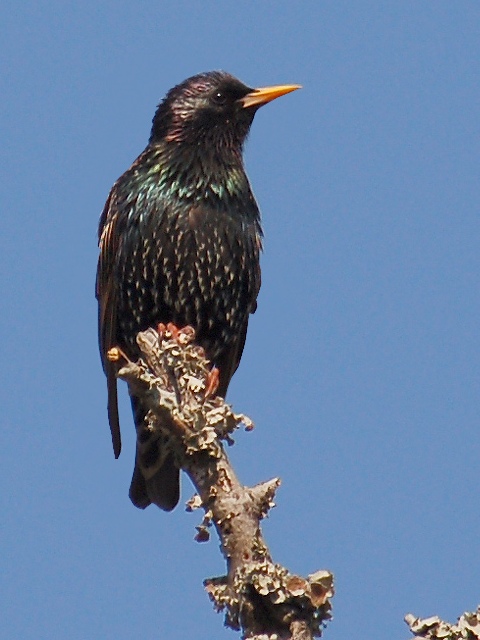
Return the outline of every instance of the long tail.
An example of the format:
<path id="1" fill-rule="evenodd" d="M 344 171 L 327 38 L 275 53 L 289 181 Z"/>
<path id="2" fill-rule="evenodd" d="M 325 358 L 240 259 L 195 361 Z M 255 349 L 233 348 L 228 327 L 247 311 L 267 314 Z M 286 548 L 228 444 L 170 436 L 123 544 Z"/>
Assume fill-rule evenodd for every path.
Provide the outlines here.
<path id="1" fill-rule="evenodd" d="M 143 407 L 141 401 L 135 396 L 131 396 L 133 414 L 137 433 L 135 465 L 129 493 L 129 497 L 134 505 L 139 508 L 144 509 L 152 503 L 166 511 L 171 511 L 177 504 L 179 500 L 179 470 L 175 463 L 174 455 L 169 449 L 167 438 L 160 430 L 154 430 L 148 423 L 146 419 L 147 410 Z"/>

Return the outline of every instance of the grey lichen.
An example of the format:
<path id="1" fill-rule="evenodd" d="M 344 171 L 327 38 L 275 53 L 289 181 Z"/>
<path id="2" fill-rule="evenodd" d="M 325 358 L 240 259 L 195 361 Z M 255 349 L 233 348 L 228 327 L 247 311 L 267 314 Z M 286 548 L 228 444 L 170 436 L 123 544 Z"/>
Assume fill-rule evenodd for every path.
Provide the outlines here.
<path id="1" fill-rule="evenodd" d="M 194 330 L 189 327 L 180 330 L 170 325 L 138 334 L 137 341 L 142 353 L 142 359 L 136 363 L 129 362 L 117 349 L 111 359 L 126 359 L 118 373 L 150 408 L 148 419 L 167 433 L 179 465 L 189 476 L 198 494 L 186 503 L 189 511 L 202 507 L 205 513 L 202 523 L 197 526 L 196 541 L 203 542 L 209 539 L 212 525 L 217 530 L 228 569 L 226 576 L 206 580 L 204 584 L 216 610 L 225 612 L 225 625 L 242 631 L 242 638 L 254 640 L 262 638 L 274 639 L 308 640 L 321 634 L 322 627 L 331 616 L 331 598 L 334 592 L 332 574 L 327 571 L 319 571 L 305 578 L 293 574 L 272 560 L 259 524 L 274 504 L 275 493 L 281 482 L 276 478 L 249 488 L 239 482 L 227 457 L 222 443 L 233 443 L 232 434 L 242 426 L 247 430 L 254 428 L 251 420 L 242 414 L 236 414 L 222 398 L 215 396 L 215 376 L 202 350 L 194 344 Z"/>
<path id="2" fill-rule="evenodd" d="M 413 640 L 431 639 L 454 640 L 480 640 L 480 604 L 475 612 L 464 612 L 458 619 L 456 624 L 445 622 L 437 616 L 433 616 L 428 618 L 417 618 L 411 614 L 405 615 L 405 620 L 414 636 Z"/>

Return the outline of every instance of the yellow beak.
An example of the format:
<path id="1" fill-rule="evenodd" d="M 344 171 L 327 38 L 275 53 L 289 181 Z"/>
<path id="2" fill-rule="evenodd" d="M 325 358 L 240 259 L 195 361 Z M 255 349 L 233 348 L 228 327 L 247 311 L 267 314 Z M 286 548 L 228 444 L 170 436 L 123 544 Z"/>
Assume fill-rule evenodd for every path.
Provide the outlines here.
<path id="1" fill-rule="evenodd" d="M 301 88 L 301 85 L 278 85 L 267 87 L 257 88 L 253 90 L 241 99 L 240 102 L 244 108 L 255 106 L 261 106 L 281 96 Z"/>

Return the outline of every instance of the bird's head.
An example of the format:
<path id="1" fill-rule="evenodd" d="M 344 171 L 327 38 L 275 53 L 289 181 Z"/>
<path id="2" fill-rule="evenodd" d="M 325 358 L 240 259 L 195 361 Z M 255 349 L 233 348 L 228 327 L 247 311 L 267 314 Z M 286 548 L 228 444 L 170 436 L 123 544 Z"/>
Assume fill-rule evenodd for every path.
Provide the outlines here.
<path id="1" fill-rule="evenodd" d="M 257 109 L 264 104 L 280 96 L 295 90 L 300 85 L 285 85 L 255 89 L 247 86 L 231 75 L 220 70 L 196 75 L 171 89 L 158 107 L 153 120 L 150 144 L 163 142 L 184 144 L 203 149 L 215 150 L 223 154 L 228 150 L 236 154 L 240 153 Z"/>

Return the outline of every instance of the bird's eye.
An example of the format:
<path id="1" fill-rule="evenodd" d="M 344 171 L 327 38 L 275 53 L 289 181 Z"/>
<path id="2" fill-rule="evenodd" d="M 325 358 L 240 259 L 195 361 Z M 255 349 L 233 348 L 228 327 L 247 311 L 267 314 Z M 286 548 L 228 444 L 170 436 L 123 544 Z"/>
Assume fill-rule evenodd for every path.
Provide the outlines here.
<path id="1" fill-rule="evenodd" d="M 225 105 L 227 98 L 225 94 L 221 91 L 217 91 L 213 96 L 213 101 L 214 101 L 216 105 L 221 106 Z"/>

